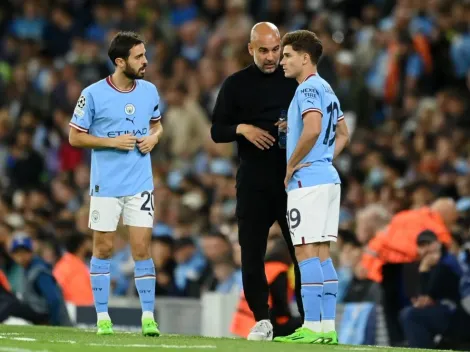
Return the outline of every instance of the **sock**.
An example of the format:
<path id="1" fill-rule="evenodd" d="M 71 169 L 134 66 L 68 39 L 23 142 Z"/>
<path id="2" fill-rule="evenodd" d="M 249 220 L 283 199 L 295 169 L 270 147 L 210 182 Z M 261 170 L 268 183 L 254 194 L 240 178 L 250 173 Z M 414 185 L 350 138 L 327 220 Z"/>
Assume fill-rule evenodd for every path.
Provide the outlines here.
<path id="1" fill-rule="evenodd" d="M 316 258 L 310 258 L 299 263 L 301 275 L 301 288 L 302 300 L 305 312 L 305 317 L 304 326 L 315 332 L 321 332 L 321 307 L 323 288 L 323 275 L 319 258 L 315 257 Z"/>
<path id="2" fill-rule="evenodd" d="M 324 282 L 323 290 L 322 307 L 322 328 L 323 332 L 328 332 L 335 331 L 336 305 L 337 301 L 338 283 L 338 277 L 335 269 L 332 262 L 331 258 L 329 258 L 320 264 L 323 272 Z"/>
<path id="3" fill-rule="evenodd" d="M 90 263 L 90 272 L 91 284 L 93 292 L 95 307 L 97 314 L 98 321 L 103 320 L 110 320 L 108 313 L 108 307 L 110 284 L 110 259 L 99 259 L 93 256 Z"/>
<path id="4" fill-rule="evenodd" d="M 135 261 L 135 282 L 136 288 L 138 292 L 141 304 L 142 310 L 142 319 L 150 318 L 154 318 L 153 314 L 154 310 L 155 302 L 155 287 L 156 283 L 155 272 L 154 264 L 152 259 L 146 259 L 146 260 Z"/>

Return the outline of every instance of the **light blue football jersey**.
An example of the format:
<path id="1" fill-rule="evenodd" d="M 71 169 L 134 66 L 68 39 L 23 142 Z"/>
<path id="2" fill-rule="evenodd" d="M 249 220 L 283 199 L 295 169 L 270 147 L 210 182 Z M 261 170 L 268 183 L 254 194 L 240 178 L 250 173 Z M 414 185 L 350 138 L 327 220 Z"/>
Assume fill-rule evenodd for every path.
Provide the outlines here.
<path id="1" fill-rule="evenodd" d="M 83 90 L 75 108 L 70 124 L 71 127 L 98 137 L 114 138 L 126 134 L 132 134 L 138 138 L 148 136 L 150 131 L 150 121 L 158 121 L 161 117 L 159 106 L 160 99 L 157 89 L 152 83 L 142 80 L 136 80 L 133 88 L 128 91 L 121 91 L 113 83 L 110 76 L 89 86 Z M 125 151 L 109 148 L 92 149 L 91 165 L 90 195 L 101 197 L 117 197 L 134 195 L 144 191 L 154 190 L 150 154 L 143 155 L 136 146 L 133 151 Z"/>
<path id="2" fill-rule="evenodd" d="M 335 94 L 330 85 L 322 78 L 317 74 L 308 76 L 297 88 L 288 110 L 288 120 L 287 145 L 286 149 L 287 155 L 287 160 L 289 160 L 295 149 L 304 128 L 303 119 L 304 114 L 310 111 L 316 111 L 322 114 L 322 127 L 321 132 L 314 146 L 301 163 L 311 163 L 311 165 L 295 172 L 288 185 L 288 191 L 302 187 L 310 187 L 323 184 L 340 183 L 339 175 L 332 163 L 333 159 L 335 144 L 335 135 L 337 122 L 344 118 L 338 99 Z"/>

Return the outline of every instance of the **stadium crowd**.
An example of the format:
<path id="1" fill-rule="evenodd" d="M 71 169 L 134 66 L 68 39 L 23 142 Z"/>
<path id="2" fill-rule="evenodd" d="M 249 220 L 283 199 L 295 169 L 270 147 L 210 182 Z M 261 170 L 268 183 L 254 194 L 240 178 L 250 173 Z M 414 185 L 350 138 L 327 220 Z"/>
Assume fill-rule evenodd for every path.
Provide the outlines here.
<path id="1" fill-rule="evenodd" d="M 424 247 L 435 240 L 422 234 L 423 230 L 431 231 L 449 249 L 445 252 L 464 262 L 470 237 L 470 124 L 468 119 L 470 80 L 470 1 L 453 0 L 291 0 L 287 1 L 203 0 L 6 0 L 0 4 L 0 268 L 6 276 L 2 283 L 15 293 L 22 292 L 23 268 L 11 258 L 11 238 L 23 233 L 33 239 L 32 250 L 50 264 L 68 302 L 87 305 L 93 303 L 87 268 L 91 254 L 91 235 L 88 225 L 89 152 L 72 148 L 68 141 L 69 121 L 82 89 L 114 71 L 105 51 L 111 38 L 119 30 L 136 30 L 144 35 L 149 63 L 145 78 L 156 85 L 162 98 L 164 136 L 153 153 L 155 209 L 155 224 L 151 249 L 157 272 L 157 295 L 195 297 L 208 290 L 225 293 L 241 289 L 239 249 L 235 216 L 236 150 L 233 144 L 216 144 L 209 138 L 210 120 L 217 93 L 224 78 L 251 63 L 247 48 L 251 26 L 258 21 L 272 21 L 283 32 L 305 28 L 317 32 L 325 48 L 318 72 L 331 84 L 340 100 L 352 137 L 351 144 L 335 163 L 343 180 L 339 244 L 333 249 L 340 278 L 339 302 L 384 301 L 391 344 L 405 341 L 398 312 L 408 304 L 390 297 L 397 281 L 402 282 L 408 297 L 418 307 L 428 307 L 430 294 L 412 284 L 419 270 L 410 269 L 414 262 L 429 263 L 418 267 L 432 268 L 438 259 L 427 262 Z M 111 271 L 113 296 L 136 296 L 133 281 L 133 264 L 124 228 L 118 231 Z M 274 225 L 270 236 L 280 237 L 280 229 Z M 402 320 L 409 324 L 410 315 L 402 314 Z"/>

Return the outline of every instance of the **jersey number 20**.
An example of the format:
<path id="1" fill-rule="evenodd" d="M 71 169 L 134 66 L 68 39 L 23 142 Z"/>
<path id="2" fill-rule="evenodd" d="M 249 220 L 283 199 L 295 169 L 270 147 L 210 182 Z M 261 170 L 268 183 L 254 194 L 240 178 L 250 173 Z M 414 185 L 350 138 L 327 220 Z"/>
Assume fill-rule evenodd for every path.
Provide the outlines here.
<path id="1" fill-rule="evenodd" d="M 338 119 L 339 111 L 338 105 L 336 102 L 332 102 L 327 108 L 327 111 L 329 115 L 328 127 L 327 127 L 323 143 L 325 145 L 331 146 L 333 144 L 335 140 L 336 124 L 333 123 L 333 117 L 335 112 L 336 112 L 336 116 Z M 330 134 L 333 134 L 331 138 L 330 140 Z"/>

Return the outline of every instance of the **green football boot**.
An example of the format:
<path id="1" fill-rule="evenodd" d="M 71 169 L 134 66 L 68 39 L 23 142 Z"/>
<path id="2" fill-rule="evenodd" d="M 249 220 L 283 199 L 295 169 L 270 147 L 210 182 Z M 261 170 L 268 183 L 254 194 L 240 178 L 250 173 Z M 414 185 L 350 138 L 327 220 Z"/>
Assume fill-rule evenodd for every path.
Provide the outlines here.
<path id="1" fill-rule="evenodd" d="M 294 343 L 301 344 L 322 344 L 324 337 L 324 333 L 317 333 L 305 327 L 301 327 L 296 330 L 293 334 L 283 337 L 278 337 L 274 338 L 274 342 Z"/>
<path id="2" fill-rule="evenodd" d="M 158 324 L 151 318 L 147 318 L 142 320 L 142 332 L 144 336 L 160 336 L 160 332 L 158 328 Z"/>
<path id="3" fill-rule="evenodd" d="M 337 345 L 338 343 L 338 339 L 337 332 L 335 331 L 331 331 L 327 333 L 323 333 L 323 337 L 324 339 L 322 343 L 322 344 L 333 345 Z"/>
<path id="4" fill-rule="evenodd" d="M 97 324 L 98 329 L 97 331 L 97 335 L 113 335 L 114 333 L 113 329 L 112 328 L 113 324 L 112 324 L 111 320 L 100 320 L 102 321 L 98 321 Z"/>

